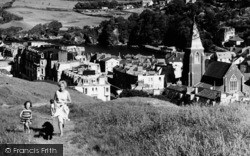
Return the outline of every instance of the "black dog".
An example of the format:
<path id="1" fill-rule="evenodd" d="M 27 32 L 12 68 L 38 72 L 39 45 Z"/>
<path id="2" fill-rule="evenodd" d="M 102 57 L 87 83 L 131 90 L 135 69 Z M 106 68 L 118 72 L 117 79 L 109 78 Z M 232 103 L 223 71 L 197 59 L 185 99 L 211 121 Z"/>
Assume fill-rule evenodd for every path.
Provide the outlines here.
<path id="1" fill-rule="evenodd" d="M 47 139 L 51 140 L 53 135 L 54 129 L 53 125 L 49 122 L 48 121 L 46 122 L 42 125 L 42 129 L 41 133 L 42 133 L 44 139 L 49 140 Z"/>

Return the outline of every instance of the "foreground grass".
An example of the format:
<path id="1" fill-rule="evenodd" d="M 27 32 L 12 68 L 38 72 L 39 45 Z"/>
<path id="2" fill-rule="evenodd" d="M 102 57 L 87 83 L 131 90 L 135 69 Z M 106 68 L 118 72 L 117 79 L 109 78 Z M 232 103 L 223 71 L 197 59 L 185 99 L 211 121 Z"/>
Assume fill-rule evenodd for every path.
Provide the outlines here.
<path id="1" fill-rule="evenodd" d="M 23 132 L 23 126 L 20 124 L 19 115 L 20 112 L 17 110 L 10 110 L 8 111 L 4 110 L 0 110 L 0 126 L 0 144 L 7 144 L 5 143 L 14 144 L 19 144 L 28 143 L 28 141 L 27 134 L 26 136 Z"/>
<path id="2" fill-rule="evenodd" d="M 77 105 L 72 106 L 71 111 L 71 117 L 77 122 L 75 131 L 78 135 L 72 139 L 72 142 L 80 146 L 88 144 L 89 154 L 98 153 L 102 155 L 178 155 L 184 156 L 188 155 L 192 156 L 219 155 L 217 156 L 232 155 L 250 155 L 250 131 L 247 122 L 248 106 L 242 106 L 244 105 L 225 107 L 220 106 L 214 107 L 207 107 L 193 106 L 177 108 L 168 107 L 160 109 L 144 103 L 128 102 L 111 102 L 102 104 L 94 104 L 81 106 Z"/>

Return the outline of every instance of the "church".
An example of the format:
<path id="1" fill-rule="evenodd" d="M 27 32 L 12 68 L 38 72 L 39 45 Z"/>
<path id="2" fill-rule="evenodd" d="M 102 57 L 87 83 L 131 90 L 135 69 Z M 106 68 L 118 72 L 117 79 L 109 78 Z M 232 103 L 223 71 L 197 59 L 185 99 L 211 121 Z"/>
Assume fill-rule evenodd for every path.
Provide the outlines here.
<path id="1" fill-rule="evenodd" d="M 206 56 L 205 58 L 204 49 L 200 37 L 198 29 L 196 24 L 194 22 L 192 33 L 192 39 L 190 47 L 186 49 L 183 61 L 183 65 L 182 84 L 190 87 L 207 89 L 220 91 L 221 93 L 232 94 L 240 93 L 243 94 L 247 92 L 245 83 L 244 76 L 235 64 L 214 61 L 209 64 L 205 67 Z"/>

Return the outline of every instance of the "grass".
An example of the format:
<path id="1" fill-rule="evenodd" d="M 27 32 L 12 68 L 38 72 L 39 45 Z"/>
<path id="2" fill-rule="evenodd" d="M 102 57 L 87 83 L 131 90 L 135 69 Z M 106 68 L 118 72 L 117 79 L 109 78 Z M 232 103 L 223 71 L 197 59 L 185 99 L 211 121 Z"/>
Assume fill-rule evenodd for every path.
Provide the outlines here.
<path id="1" fill-rule="evenodd" d="M 70 119 L 75 122 L 73 133 L 68 139 L 72 145 L 85 150 L 87 145 L 87 155 L 105 155 L 109 156 L 126 155 L 140 155 L 159 156 L 163 155 L 176 156 L 204 156 L 208 155 L 223 156 L 250 155 L 250 105 L 242 104 L 223 106 L 208 107 L 196 105 L 192 106 L 178 107 L 166 102 L 155 100 L 150 100 L 150 98 L 130 98 L 98 103 L 80 95 L 80 93 L 69 90 L 75 102 L 70 107 Z M 40 99 L 47 99 L 57 88 L 57 86 L 43 82 L 33 82 L 12 78 L 0 77 L 1 81 L 0 86 L 6 89 L 0 93 L 2 100 L 10 95 L 21 95 L 16 97 L 27 99 L 31 95 Z M 12 106 L 11 108 L 1 108 L 0 113 L 1 115 L 0 120 L 1 124 L 0 131 L 0 143 L 28 143 L 30 138 L 22 132 L 23 127 L 19 123 L 19 115 L 21 107 Z M 49 114 L 49 105 L 32 108 L 33 112 L 37 113 L 34 117 L 39 121 L 39 114 Z"/>
<path id="2" fill-rule="evenodd" d="M 72 117 L 77 121 L 75 131 L 78 135 L 72 139 L 72 142 L 80 146 L 85 144 L 89 144 L 89 153 L 98 153 L 101 155 L 176 155 L 191 156 L 202 155 L 250 155 L 250 137 L 249 122 L 247 126 L 245 115 L 249 113 L 249 106 L 242 106 L 244 105 L 225 107 L 220 106 L 214 107 L 207 107 L 193 106 L 177 108 L 171 107 L 159 109 L 146 103 L 127 102 L 111 102 L 103 104 L 94 104 L 86 106 L 82 106 L 76 105 L 71 108 Z"/>
<path id="3" fill-rule="evenodd" d="M 42 10 L 30 8 L 19 7 L 17 8 L 13 8 L 7 9 L 7 11 L 13 14 L 23 17 L 23 20 L 18 23 L 13 23 L 15 24 L 19 24 L 15 26 L 19 26 L 26 30 L 30 29 L 36 25 L 41 23 L 42 24 L 47 23 L 54 20 L 57 20 L 62 23 L 63 27 L 79 27 L 81 28 L 86 25 L 90 25 L 90 26 L 94 25 L 98 25 L 104 20 L 106 20 L 106 18 L 96 17 L 92 17 L 74 12 L 72 11 L 54 11 Z M 5 24 L 5 25 L 9 26 L 10 24 L 9 25 Z M 5 27 L 7 26 L 3 26 L 1 27 Z"/>
<path id="4" fill-rule="evenodd" d="M 25 101 L 29 100 L 33 102 L 34 103 L 49 103 L 49 100 L 53 98 L 56 90 L 60 88 L 55 84 L 44 82 L 36 82 L 28 81 L 16 78 L 11 78 L 3 76 L 0 76 L 0 104 L 4 103 L 8 105 L 22 105 Z M 68 89 L 71 95 L 71 96 L 73 103 L 91 103 L 97 101 L 92 98 L 71 89 Z"/>
<path id="5" fill-rule="evenodd" d="M 10 111 L 2 110 L 1 108 L 0 113 L 1 114 L 0 121 L 1 124 L 0 129 L 0 144 L 13 143 L 18 144 L 27 143 L 28 141 L 28 139 L 26 135 L 22 132 L 24 130 L 20 128 L 22 128 L 19 120 L 13 120 L 13 118 L 15 118 L 19 119 L 19 116 L 20 112 L 16 110 L 17 111 L 10 110 L 12 111 L 8 110 Z"/>

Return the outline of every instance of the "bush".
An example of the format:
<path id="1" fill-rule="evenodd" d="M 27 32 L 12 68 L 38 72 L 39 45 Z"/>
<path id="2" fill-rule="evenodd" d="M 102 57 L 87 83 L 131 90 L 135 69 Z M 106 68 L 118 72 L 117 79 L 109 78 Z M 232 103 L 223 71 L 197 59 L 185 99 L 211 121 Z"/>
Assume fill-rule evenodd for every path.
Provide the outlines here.
<path id="1" fill-rule="evenodd" d="M 120 95 L 120 97 L 147 97 L 150 95 L 148 93 L 140 90 L 134 90 L 126 89 L 125 91 L 124 89 Z"/>

